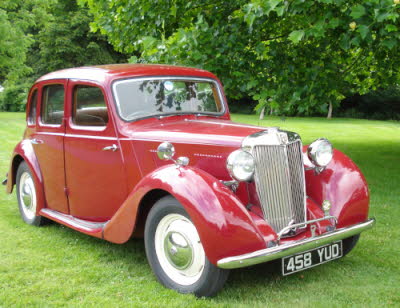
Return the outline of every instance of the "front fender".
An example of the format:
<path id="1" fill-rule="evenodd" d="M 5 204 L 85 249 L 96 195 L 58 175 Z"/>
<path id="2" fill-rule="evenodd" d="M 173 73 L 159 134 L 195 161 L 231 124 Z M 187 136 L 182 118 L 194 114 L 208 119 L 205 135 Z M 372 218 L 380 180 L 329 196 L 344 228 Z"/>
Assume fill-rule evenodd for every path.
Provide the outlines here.
<path id="1" fill-rule="evenodd" d="M 7 180 L 6 192 L 10 194 L 12 193 L 14 185 L 16 184 L 16 179 L 17 171 L 19 164 L 22 160 L 26 162 L 32 173 L 32 174 L 36 189 L 37 201 L 37 214 L 43 208 L 45 203 L 43 178 L 41 173 L 39 164 L 37 159 L 32 145 L 29 140 L 26 139 L 18 143 L 13 152 L 12 156 L 9 170 Z"/>
<path id="2" fill-rule="evenodd" d="M 338 228 L 352 225 L 366 221 L 368 217 L 369 203 L 369 193 L 366 181 L 362 173 L 352 160 L 340 151 L 334 149 L 334 154 L 332 160 L 325 170 L 318 174 L 311 170 L 306 171 L 306 187 L 307 195 L 313 199 L 317 204 L 321 205 L 324 200 L 329 200 L 332 205 L 330 213 L 338 218 Z"/>
<path id="3" fill-rule="evenodd" d="M 193 167 L 177 167 L 173 165 L 167 165 L 156 170 L 142 179 L 134 189 L 121 207 L 104 229 L 104 238 L 109 241 L 121 244 L 130 238 L 137 220 L 138 208 L 141 200 L 150 190 L 159 189 L 164 190 L 176 198 L 183 206 L 190 216 L 197 229 L 208 259 L 215 264 L 221 258 L 253 251 L 267 247 L 266 243 L 254 224 L 247 210 L 235 195 L 224 185 L 214 177 L 200 169 Z"/>

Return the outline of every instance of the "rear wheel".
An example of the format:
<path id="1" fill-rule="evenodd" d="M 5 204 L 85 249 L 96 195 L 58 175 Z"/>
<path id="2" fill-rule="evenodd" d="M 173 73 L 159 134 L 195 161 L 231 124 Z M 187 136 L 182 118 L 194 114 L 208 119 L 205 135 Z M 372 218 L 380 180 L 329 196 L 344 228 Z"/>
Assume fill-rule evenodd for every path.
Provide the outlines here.
<path id="1" fill-rule="evenodd" d="M 20 214 L 23 220 L 27 223 L 31 225 L 39 226 L 45 223 L 45 219 L 41 216 L 36 215 L 37 207 L 37 198 L 36 189 L 32 174 L 29 168 L 25 162 L 22 162 L 19 166 L 17 172 L 16 184 L 17 192 L 17 196 L 19 207 Z"/>
<path id="2" fill-rule="evenodd" d="M 209 262 L 206 256 L 196 229 L 183 207 L 175 198 L 169 196 L 161 199 L 154 205 L 149 214 L 146 222 L 145 231 L 145 238 L 146 254 L 149 262 L 158 280 L 167 287 L 176 290 L 181 293 L 193 293 L 197 296 L 211 296 L 217 293 L 222 287 L 228 277 L 229 271 L 218 268 Z"/>
<path id="3" fill-rule="evenodd" d="M 360 234 L 350 237 L 343 240 L 343 256 L 344 256 L 351 252 L 352 250 L 356 245 L 360 237 Z"/>

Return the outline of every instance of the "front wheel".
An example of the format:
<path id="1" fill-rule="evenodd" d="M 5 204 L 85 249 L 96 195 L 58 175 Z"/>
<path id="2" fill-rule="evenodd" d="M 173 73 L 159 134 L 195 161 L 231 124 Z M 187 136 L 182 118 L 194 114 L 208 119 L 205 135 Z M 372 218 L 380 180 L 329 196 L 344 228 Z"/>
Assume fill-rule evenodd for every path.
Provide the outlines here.
<path id="1" fill-rule="evenodd" d="M 145 242 L 146 254 L 150 265 L 158 280 L 167 287 L 176 290 L 181 293 L 193 293 L 197 296 L 211 296 L 217 293 L 222 287 L 228 277 L 229 271 L 218 268 L 209 262 L 206 256 L 196 229 L 182 205 L 173 197 L 168 196 L 158 200 L 151 210 L 146 221 L 145 232 Z"/>

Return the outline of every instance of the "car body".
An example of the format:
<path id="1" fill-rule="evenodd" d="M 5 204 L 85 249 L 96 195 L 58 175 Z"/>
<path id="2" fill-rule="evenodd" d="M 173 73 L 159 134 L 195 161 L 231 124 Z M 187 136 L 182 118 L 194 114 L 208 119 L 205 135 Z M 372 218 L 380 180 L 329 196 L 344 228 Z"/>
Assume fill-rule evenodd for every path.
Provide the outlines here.
<path id="1" fill-rule="evenodd" d="M 17 183 L 17 196 L 22 217 L 28 224 L 41 225 L 46 218 L 86 234 L 122 245 L 133 236 L 144 237 L 148 259 L 158 279 L 167 287 L 201 296 L 214 295 L 226 280 L 228 270 L 282 258 L 283 273 L 288 274 L 337 258 L 347 253 L 356 243 L 361 232 L 372 227 L 375 220 L 368 219 L 369 193 L 365 178 L 351 159 L 331 146 L 327 140 L 319 139 L 310 146 L 303 146 L 299 135 L 278 129 L 239 124 L 231 121 L 221 82 L 210 72 L 193 68 L 159 65 L 122 64 L 68 69 L 50 73 L 38 79 L 29 92 L 27 108 L 27 126 L 22 140 L 14 149 L 6 182 L 8 194 Z"/>

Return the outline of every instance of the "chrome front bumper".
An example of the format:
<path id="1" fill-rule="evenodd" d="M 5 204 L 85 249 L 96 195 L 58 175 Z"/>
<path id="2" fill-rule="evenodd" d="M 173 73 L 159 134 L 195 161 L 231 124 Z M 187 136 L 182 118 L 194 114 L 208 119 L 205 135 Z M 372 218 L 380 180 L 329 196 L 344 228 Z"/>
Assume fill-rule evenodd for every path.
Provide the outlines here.
<path id="1" fill-rule="evenodd" d="M 315 237 L 305 239 L 287 244 L 280 245 L 237 256 L 229 257 L 222 259 L 217 262 L 218 267 L 226 269 L 231 269 L 245 267 L 278 259 L 301 252 L 309 250 L 340 240 L 356 235 L 373 227 L 375 220 L 373 217 L 365 222 L 348 227 L 334 230 Z"/>

